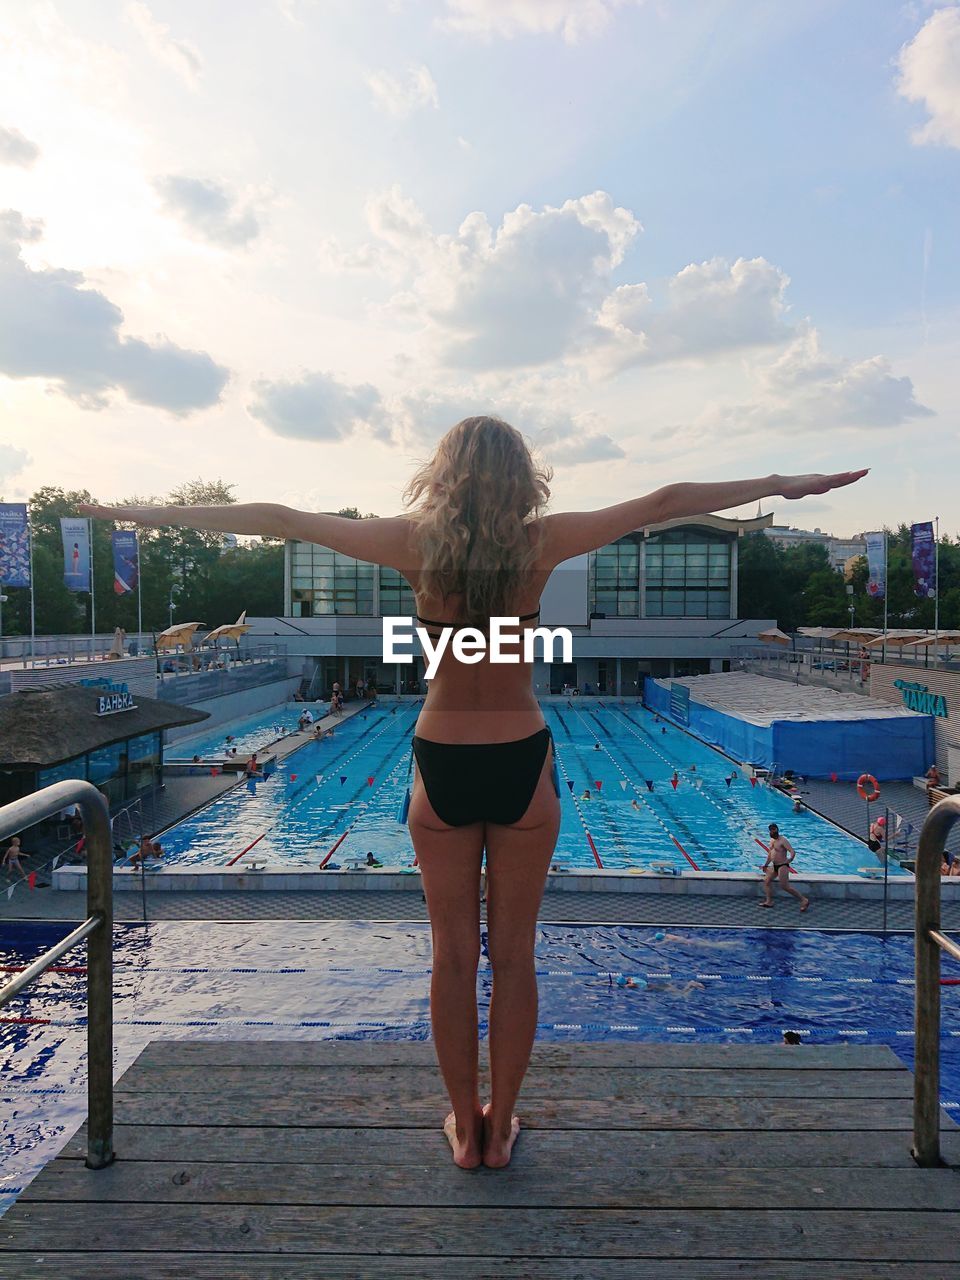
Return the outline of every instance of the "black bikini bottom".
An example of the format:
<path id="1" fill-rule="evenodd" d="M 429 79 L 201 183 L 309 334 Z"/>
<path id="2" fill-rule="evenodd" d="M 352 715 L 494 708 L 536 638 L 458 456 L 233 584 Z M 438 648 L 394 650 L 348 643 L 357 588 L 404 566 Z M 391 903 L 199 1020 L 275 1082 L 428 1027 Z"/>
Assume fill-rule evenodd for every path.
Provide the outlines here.
<path id="1" fill-rule="evenodd" d="M 519 821 L 527 811 L 534 795 L 552 737 L 550 730 L 545 727 L 524 739 L 492 744 L 462 744 L 440 743 L 414 735 L 413 750 L 427 796 L 437 816 L 449 826 L 463 826 L 478 822 L 511 825 Z M 559 796 L 559 778 L 554 757 L 553 786 Z"/>

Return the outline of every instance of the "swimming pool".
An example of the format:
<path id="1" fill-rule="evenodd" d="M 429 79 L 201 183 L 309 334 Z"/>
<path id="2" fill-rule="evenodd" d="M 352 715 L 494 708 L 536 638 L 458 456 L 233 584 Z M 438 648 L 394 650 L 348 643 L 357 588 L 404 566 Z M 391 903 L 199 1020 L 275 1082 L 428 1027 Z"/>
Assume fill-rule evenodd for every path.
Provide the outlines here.
<path id="1" fill-rule="evenodd" d="M 788 796 L 764 785 L 753 785 L 725 756 L 635 704 L 544 704 L 543 713 L 554 736 L 561 782 L 561 824 L 555 862 L 571 869 L 595 869 L 598 859 L 604 868 L 641 871 L 663 861 L 682 869 L 755 873 L 765 857 L 757 842 L 766 836 L 769 823 L 776 820 L 797 850 L 797 869 L 803 873 L 851 873 L 875 860 L 862 844 L 809 810 L 794 815 Z M 257 853 L 270 867 L 316 868 L 332 848 L 337 865 L 373 852 L 385 866 L 411 866 L 414 854 L 407 829 L 398 823 L 397 814 L 407 782 L 418 704 L 379 704 L 338 725 L 333 738 L 305 745 L 282 761 L 275 775 L 256 786 L 235 788 L 163 835 L 170 865 L 222 865 L 255 841 Z"/>
<path id="2" fill-rule="evenodd" d="M 265 711 L 228 721 L 213 729 L 181 739 L 165 747 L 164 754 L 166 759 L 189 759 L 196 754 L 205 759 L 222 757 L 228 745 L 237 749 L 238 755 L 248 755 L 254 751 L 261 751 L 276 740 L 297 730 L 299 716 L 306 705 L 317 718 L 322 709 L 314 704 L 292 702 L 275 706 Z M 225 741 L 228 735 L 233 739 L 229 744 Z"/>
<path id="3" fill-rule="evenodd" d="M 887 1043 L 907 1065 L 913 1065 L 913 936 L 750 929 L 746 930 L 544 925 L 538 931 L 536 955 L 540 992 L 539 1041 L 779 1042 L 785 1029 L 797 1030 L 806 1043 Z M 166 921 L 148 925 L 116 924 L 114 931 L 115 997 L 115 1076 L 121 1074 L 150 1039 L 218 1039 L 429 1038 L 430 931 L 426 923 L 262 921 Z M 86 1115 L 86 974 L 50 971 L 6 1007 L 0 1029 L 0 1213 L 75 1131 Z M 941 1097 L 951 1114 L 960 1117 L 960 986 L 942 987 Z M 18 923 L 5 925 L 0 960 L 6 966 L 27 964 L 71 929 L 70 924 Z M 491 974 L 484 954 L 478 978 L 482 1035 L 486 1033 Z M 82 944 L 59 962 L 65 968 L 86 963 Z M 944 976 L 960 977 L 960 966 L 944 956 Z M 618 987 L 621 974 L 647 986 Z"/>

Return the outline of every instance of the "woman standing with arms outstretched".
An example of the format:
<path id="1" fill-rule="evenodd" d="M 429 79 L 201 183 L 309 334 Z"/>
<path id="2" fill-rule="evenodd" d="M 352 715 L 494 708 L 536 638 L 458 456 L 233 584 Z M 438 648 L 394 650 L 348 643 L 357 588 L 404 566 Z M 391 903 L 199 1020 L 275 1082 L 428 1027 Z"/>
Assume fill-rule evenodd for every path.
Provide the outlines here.
<path id="1" fill-rule="evenodd" d="M 414 743 L 417 766 L 408 818 L 433 932 L 431 1012 L 436 1053 L 453 1109 L 443 1125 L 458 1166 L 506 1166 L 520 1126 L 514 1108 L 535 1039 L 538 1001 L 534 962 L 535 924 L 560 823 L 560 801 L 553 779 L 553 748 L 533 687 L 530 664 L 460 663 L 448 645 L 419 715 Z M 485 631 L 492 617 L 520 618 L 520 627 L 536 626 L 542 589 L 556 565 L 651 524 L 722 510 L 775 495 L 796 499 L 852 483 L 866 472 L 667 485 L 648 495 L 595 511 L 545 514 L 550 473 L 537 465 L 519 432 L 497 418 L 472 416 L 453 426 L 407 487 L 408 516 L 361 520 L 302 512 L 272 504 L 240 504 L 227 507 L 82 507 L 82 514 L 152 526 L 172 526 L 303 540 L 400 571 L 415 592 L 419 624 L 435 635 L 440 627 L 471 626 Z M 476 979 L 480 950 L 479 880 L 485 849 L 488 874 L 488 948 L 493 977 L 489 1019 L 491 1100 L 483 1107 L 479 1093 Z"/>

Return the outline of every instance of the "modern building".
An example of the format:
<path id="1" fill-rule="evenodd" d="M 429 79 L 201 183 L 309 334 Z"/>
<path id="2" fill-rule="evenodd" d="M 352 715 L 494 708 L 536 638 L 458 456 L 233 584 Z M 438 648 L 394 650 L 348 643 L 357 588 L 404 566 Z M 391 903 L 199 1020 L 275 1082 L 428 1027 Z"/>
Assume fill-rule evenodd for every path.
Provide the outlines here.
<path id="1" fill-rule="evenodd" d="M 784 525 L 775 525 L 770 523 L 764 530 L 765 535 L 780 546 L 789 547 L 805 544 L 821 545 L 825 547 L 832 567 L 838 572 L 844 572 L 851 559 L 866 555 L 866 543 L 863 537 L 859 535 L 846 539 L 823 533 L 818 527 L 811 531 Z"/>
<path id="2" fill-rule="evenodd" d="M 754 643 L 758 632 L 775 620 L 737 617 L 738 543 L 742 534 L 768 528 L 772 521 L 770 514 L 745 520 L 706 515 L 693 520 L 674 520 L 640 529 L 595 552 L 560 565 L 550 577 L 542 599 L 542 623 L 571 627 L 574 650 L 570 664 L 535 664 L 534 681 L 541 692 L 559 691 L 565 682 L 588 692 L 636 694 L 645 675 L 667 676 L 725 669 L 744 643 Z M 304 677 L 313 696 L 328 692 L 335 680 L 348 687 L 362 676 L 385 690 L 421 690 L 424 666 L 419 650 L 412 664 L 383 664 L 383 617 L 413 617 L 415 606 L 412 590 L 396 570 L 373 565 L 313 544 L 290 539 L 286 545 L 284 618 L 248 618 L 250 642 L 272 641 L 283 645 L 289 658 L 303 658 Z"/>

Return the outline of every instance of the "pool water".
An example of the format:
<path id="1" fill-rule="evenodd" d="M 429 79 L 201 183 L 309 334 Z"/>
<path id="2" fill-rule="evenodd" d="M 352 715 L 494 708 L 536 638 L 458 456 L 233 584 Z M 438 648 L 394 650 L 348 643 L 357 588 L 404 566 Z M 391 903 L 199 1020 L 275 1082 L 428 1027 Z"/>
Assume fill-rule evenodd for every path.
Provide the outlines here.
<path id="1" fill-rule="evenodd" d="M 299 717 L 306 705 L 317 719 L 323 709 L 313 704 L 291 702 L 275 706 L 267 710 L 223 723 L 214 730 L 210 730 L 181 739 L 165 747 L 164 755 L 168 759 L 190 759 L 196 754 L 206 759 L 223 757 L 227 747 L 236 748 L 239 756 L 261 751 L 280 738 L 297 731 Z M 228 735 L 234 740 L 229 743 L 225 740 Z"/>
<path id="2" fill-rule="evenodd" d="M 777 1043 L 786 1029 L 799 1031 L 805 1043 L 887 1043 L 907 1065 L 913 1065 L 913 936 L 803 931 L 544 925 L 538 931 L 536 952 L 540 997 L 538 1040 Z M 115 926 L 115 1079 L 151 1039 L 428 1039 L 429 1023 L 430 931 L 427 923 L 169 921 Z M 86 974 L 49 972 L 6 1007 L 0 1029 L 0 1213 L 78 1128 L 86 1114 Z M 942 986 L 941 1097 L 950 1113 L 960 1118 L 960 986 Z M 0 958 L 7 966 L 27 964 L 68 932 L 73 925 L 25 922 L 5 925 Z M 484 953 L 477 979 L 482 1034 L 486 1033 L 492 975 Z M 86 963 L 83 944 L 61 960 L 63 967 Z M 944 957 L 944 977 L 960 977 L 960 965 Z M 637 987 L 616 985 L 629 975 Z"/>
<path id="3" fill-rule="evenodd" d="M 676 727 L 656 723 L 653 714 L 634 704 L 584 703 L 545 704 L 542 711 L 554 737 L 561 783 L 561 824 L 555 862 L 571 869 L 595 869 L 594 847 L 603 868 L 641 871 L 660 861 L 684 870 L 756 872 L 766 856 L 758 843 L 775 820 L 797 851 L 796 867 L 802 873 L 851 873 L 876 861 L 862 844 L 809 810 L 794 815 L 788 796 L 761 784 L 755 785 L 725 756 Z M 257 854 L 270 866 L 315 869 L 334 846 L 336 865 L 373 853 L 387 867 L 411 866 L 414 855 L 408 832 L 396 819 L 410 774 L 411 740 L 419 708 L 416 704 L 380 704 L 338 725 L 333 738 L 307 744 L 286 758 L 270 779 L 229 790 L 207 807 L 163 834 L 170 864 L 224 864 L 255 841 Z"/>

